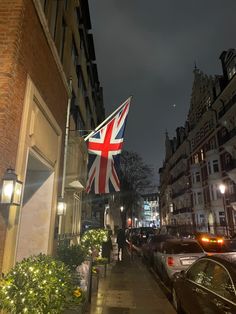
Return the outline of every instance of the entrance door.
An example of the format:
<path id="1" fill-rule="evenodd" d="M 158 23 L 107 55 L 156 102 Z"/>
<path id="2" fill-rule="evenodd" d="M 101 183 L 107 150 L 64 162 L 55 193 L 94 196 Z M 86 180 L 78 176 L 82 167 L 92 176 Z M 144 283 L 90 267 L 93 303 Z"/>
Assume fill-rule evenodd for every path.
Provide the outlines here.
<path id="1" fill-rule="evenodd" d="M 40 253 L 48 253 L 50 221 L 51 221 L 52 200 L 54 176 L 54 172 L 44 162 L 40 157 L 33 153 L 29 153 L 27 167 L 22 209 L 19 227 L 18 242 L 16 252 L 16 260 L 19 261 L 26 257 L 39 254 Z"/>

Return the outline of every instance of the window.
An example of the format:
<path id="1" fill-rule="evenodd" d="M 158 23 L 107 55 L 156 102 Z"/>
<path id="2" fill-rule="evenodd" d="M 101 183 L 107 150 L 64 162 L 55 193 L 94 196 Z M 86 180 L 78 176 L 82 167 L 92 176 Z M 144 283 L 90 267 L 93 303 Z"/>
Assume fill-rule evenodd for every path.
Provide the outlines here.
<path id="1" fill-rule="evenodd" d="M 200 182 L 201 181 L 200 172 L 196 172 L 195 174 L 196 180 L 196 182 Z"/>
<path id="2" fill-rule="evenodd" d="M 202 284 L 203 281 L 205 276 L 206 276 L 205 271 L 206 267 L 208 262 L 206 260 L 202 260 L 197 262 L 187 271 L 187 273 L 186 277 L 190 280 L 198 284 Z"/>
<path id="3" fill-rule="evenodd" d="M 64 49 L 65 40 L 66 28 L 66 24 L 64 19 L 63 17 L 62 23 L 61 38 L 60 42 L 59 53 L 61 60 L 62 61 L 63 61 Z"/>
<path id="4" fill-rule="evenodd" d="M 200 151 L 201 157 L 202 162 L 204 159 L 204 152 L 202 148 Z"/>
<path id="5" fill-rule="evenodd" d="M 219 172 L 219 169 L 218 160 L 213 160 L 213 172 L 215 173 Z"/>
<path id="6" fill-rule="evenodd" d="M 198 204 L 202 204 L 203 203 L 203 199 L 202 192 L 197 192 L 197 202 Z"/>
<path id="7" fill-rule="evenodd" d="M 200 163 L 199 162 L 199 158 L 198 154 L 195 154 L 194 157 L 194 164 Z"/>
<path id="8" fill-rule="evenodd" d="M 216 148 L 216 143 L 215 138 L 211 138 L 213 139 L 210 139 L 209 144 L 209 149 L 212 150 Z"/>
<path id="9" fill-rule="evenodd" d="M 49 27 L 52 37 L 55 38 L 56 28 L 57 19 L 58 11 L 58 1 L 56 0 L 52 1 L 51 2 L 51 10 L 50 23 Z"/>
<path id="10" fill-rule="evenodd" d="M 206 275 L 204 276 L 204 280 L 203 285 L 210 290 L 215 293 L 231 301 L 236 302 L 236 298 L 232 281 L 228 273 L 224 267 L 217 263 L 210 261 L 208 265 L 207 264 Z"/>
<path id="11" fill-rule="evenodd" d="M 224 212 L 219 212 L 219 220 L 220 226 L 225 226 L 226 225 L 225 214 Z"/>
<path id="12" fill-rule="evenodd" d="M 74 39 L 72 41 L 71 56 L 73 63 L 75 66 L 75 68 L 77 64 L 77 60 L 78 54 Z"/>

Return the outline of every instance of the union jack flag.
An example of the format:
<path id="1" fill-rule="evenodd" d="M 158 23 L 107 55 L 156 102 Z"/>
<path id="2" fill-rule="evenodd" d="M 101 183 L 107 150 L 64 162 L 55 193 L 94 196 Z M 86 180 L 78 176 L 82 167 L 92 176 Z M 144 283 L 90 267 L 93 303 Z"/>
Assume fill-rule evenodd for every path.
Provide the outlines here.
<path id="1" fill-rule="evenodd" d="M 88 176 L 86 191 L 88 193 L 92 191 L 96 194 L 102 194 L 120 190 L 120 184 L 118 175 L 119 167 L 119 159 L 123 144 L 123 140 L 126 122 L 129 109 L 130 105 L 131 98 L 128 98 L 122 105 L 120 109 L 116 115 L 104 126 L 96 132 L 89 138 L 88 143 L 89 162 L 88 167 L 89 171 Z"/>

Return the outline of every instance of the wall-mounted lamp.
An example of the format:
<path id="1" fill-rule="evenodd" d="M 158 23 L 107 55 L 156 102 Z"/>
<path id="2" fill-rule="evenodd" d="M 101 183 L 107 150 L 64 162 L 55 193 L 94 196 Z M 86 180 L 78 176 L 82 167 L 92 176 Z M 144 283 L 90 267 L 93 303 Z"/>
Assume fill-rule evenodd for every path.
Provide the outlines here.
<path id="1" fill-rule="evenodd" d="M 22 182 L 18 180 L 17 176 L 14 170 L 10 168 L 8 168 L 5 173 L 2 181 L 1 200 L 1 204 L 15 205 L 19 206 L 21 204 L 22 188 Z"/>
<path id="2" fill-rule="evenodd" d="M 61 196 L 58 200 L 57 207 L 57 215 L 60 216 L 66 215 L 66 211 L 67 205 L 64 199 L 65 198 L 61 198 Z"/>
<path id="3" fill-rule="evenodd" d="M 220 192 L 221 194 L 225 194 L 226 186 L 224 184 L 220 184 L 219 187 Z"/>
<path id="4" fill-rule="evenodd" d="M 122 212 L 124 211 L 124 207 L 122 205 L 120 208 L 121 213 Z"/>

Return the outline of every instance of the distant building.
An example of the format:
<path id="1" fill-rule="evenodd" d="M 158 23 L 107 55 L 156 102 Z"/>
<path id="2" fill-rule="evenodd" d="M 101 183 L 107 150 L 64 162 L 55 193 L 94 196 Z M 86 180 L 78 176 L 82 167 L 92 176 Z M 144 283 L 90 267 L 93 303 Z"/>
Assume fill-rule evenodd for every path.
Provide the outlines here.
<path id="1" fill-rule="evenodd" d="M 151 193 L 146 193 L 141 195 L 143 200 L 143 203 L 142 210 L 140 214 L 141 217 L 138 218 L 139 224 L 141 226 L 153 226 L 157 227 L 160 225 L 159 206 L 159 193 L 155 192 Z"/>
<path id="2" fill-rule="evenodd" d="M 178 128 L 176 137 L 170 139 L 166 134 L 166 154 L 163 166 L 159 171 L 160 175 L 160 208 L 162 224 L 177 224 L 193 230 L 215 232 L 227 234 L 235 232 L 236 212 L 236 192 L 235 188 L 236 178 L 236 152 L 235 148 L 236 140 L 236 53 L 235 49 L 230 49 L 221 54 L 220 59 L 222 64 L 223 74 L 212 77 L 202 73 L 199 69 L 194 68 L 194 79 L 188 119 L 184 128 Z M 225 194 L 221 194 L 219 189 L 220 183 L 225 185 Z"/>

